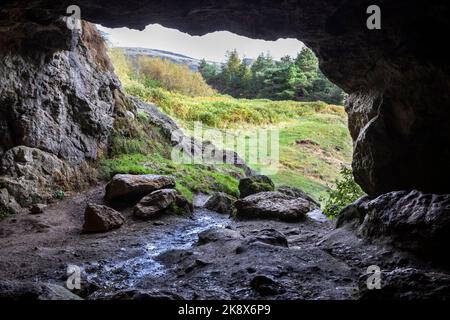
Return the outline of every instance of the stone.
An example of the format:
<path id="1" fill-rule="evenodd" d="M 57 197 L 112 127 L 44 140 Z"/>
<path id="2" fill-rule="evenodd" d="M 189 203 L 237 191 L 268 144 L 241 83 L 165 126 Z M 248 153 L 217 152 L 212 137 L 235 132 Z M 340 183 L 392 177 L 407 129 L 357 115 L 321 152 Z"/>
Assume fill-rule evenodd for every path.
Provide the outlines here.
<path id="1" fill-rule="evenodd" d="M 125 220 L 122 214 L 115 210 L 106 206 L 105 205 L 92 204 L 88 204 L 85 210 L 84 217 L 83 232 L 88 233 L 106 232 L 118 228 L 124 224 Z"/>
<path id="2" fill-rule="evenodd" d="M 254 194 L 239 200 L 235 202 L 236 212 L 236 218 L 241 219 L 271 219 L 287 221 L 301 221 L 305 219 L 307 213 L 315 209 L 315 206 L 312 206 L 310 202 L 301 198 L 296 198 L 288 196 L 279 192 L 263 192 Z"/>
<path id="3" fill-rule="evenodd" d="M 242 235 L 237 231 L 224 228 L 219 228 L 215 229 L 211 229 L 203 231 L 198 234 L 198 245 L 202 245 L 221 240 L 222 241 L 228 241 L 237 240 L 242 238 Z"/>
<path id="4" fill-rule="evenodd" d="M 261 295 L 264 296 L 271 296 L 281 294 L 287 291 L 282 287 L 282 285 L 270 277 L 262 275 L 258 275 L 253 277 L 250 283 L 250 287 Z"/>
<path id="5" fill-rule="evenodd" d="M 6 188 L 2 188 L 1 190 L 0 188 L 0 212 L 3 214 L 10 213 L 17 214 L 21 212 L 22 208 L 17 202 L 14 197 L 11 196 Z"/>
<path id="6" fill-rule="evenodd" d="M 233 205 L 236 200 L 238 200 L 236 198 L 232 196 L 222 192 L 216 192 L 208 198 L 208 199 L 204 205 L 205 208 L 209 210 L 224 214 L 231 214 L 233 210 Z"/>
<path id="7" fill-rule="evenodd" d="M 262 243 L 271 245 L 275 246 L 288 247 L 288 241 L 284 234 L 274 229 L 270 228 L 266 229 L 264 229 L 258 230 L 255 234 L 250 236 L 246 239 L 246 243 L 250 245 L 250 244 L 257 243 Z"/>
<path id="8" fill-rule="evenodd" d="M 317 209 L 320 208 L 320 203 L 303 191 L 299 189 L 294 187 L 285 186 L 281 186 L 277 188 L 278 193 L 279 192 L 295 198 L 301 198 L 306 200 L 310 202 L 313 207 L 314 205 Z"/>
<path id="9" fill-rule="evenodd" d="M 182 296 L 172 292 L 165 290 L 140 290 L 137 289 L 133 290 L 129 290 L 121 291 L 115 294 L 108 298 L 112 300 L 135 300 L 139 301 L 140 300 L 185 300 Z"/>
<path id="10" fill-rule="evenodd" d="M 29 213 L 32 214 L 38 214 L 43 213 L 47 206 L 48 205 L 40 203 L 38 204 L 33 204 L 29 209 Z"/>
<path id="11" fill-rule="evenodd" d="M 450 241 L 450 195 L 440 195 L 423 193 L 419 191 L 396 191 L 387 193 L 374 198 L 364 197 L 348 207 L 344 209 L 336 224 L 339 228 L 350 224 L 359 234 L 368 239 L 387 242 L 401 249 L 411 251 L 421 255 L 431 256 L 439 260 L 449 259 L 443 252 L 447 252 L 447 245 Z"/>
<path id="12" fill-rule="evenodd" d="M 6 151 L 0 161 L 0 186 L 3 186 L 8 191 L 10 198 L 14 198 L 22 207 L 27 207 L 35 203 L 43 202 L 47 202 L 52 199 L 55 191 L 72 186 L 79 186 L 86 177 L 82 177 L 84 166 L 71 165 L 52 154 L 38 149 L 25 146 L 17 146 Z"/>
<path id="13" fill-rule="evenodd" d="M 368 278 L 371 274 L 361 276 L 358 282 L 359 292 L 359 298 L 363 300 L 435 300 L 443 300 L 445 301 L 450 299 L 450 275 L 445 273 L 435 272 L 411 268 L 397 268 L 391 271 L 386 271 L 382 270 L 381 277 L 381 289 L 368 289 L 367 282 Z"/>
<path id="14" fill-rule="evenodd" d="M 240 197 L 243 198 L 256 193 L 267 191 L 274 191 L 275 187 L 273 182 L 269 177 L 262 175 L 253 175 L 255 176 L 246 177 L 239 180 L 239 187 Z"/>
<path id="15" fill-rule="evenodd" d="M 173 177 L 160 175 L 153 175 L 149 174 L 143 175 L 121 174 L 116 174 L 107 185 L 106 188 L 105 198 L 107 201 L 122 200 L 126 200 L 131 201 L 144 196 L 156 190 L 175 187 L 175 180 Z"/>
<path id="16" fill-rule="evenodd" d="M 153 192 L 141 199 L 138 204 L 134 208 L 133 215 L 138 218 L 144 220 L 157 218 L 164 210 L 169 208 L 173 204 L 175 203 L 179 192 L 174 189 L 162 189 Z"/>
<path id="17" fill-rule="evenodd" d="M 22 281 L 0 280 L 0 300 L 82 300 L 81 298 L 60 285 L 48 283 L 34 282 Z"/>

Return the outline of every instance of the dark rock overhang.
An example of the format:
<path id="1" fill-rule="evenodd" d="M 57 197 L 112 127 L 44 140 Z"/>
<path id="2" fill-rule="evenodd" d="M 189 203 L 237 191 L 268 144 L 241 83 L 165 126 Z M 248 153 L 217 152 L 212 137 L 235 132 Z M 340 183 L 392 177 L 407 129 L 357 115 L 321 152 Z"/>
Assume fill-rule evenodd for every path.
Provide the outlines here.
<path id="1" fill-rule="evenodd" d="M 443 49 L 442 36 L 448 33 L 450 11 L 445 1 L 391 1 L 387 0 L 369 1 L 332 0 L 238 1 L 193 1 L 105 1 L 8 1 L 0 4 L 0 51 L 12 51 L 18 48 L 55 51 L 67 49 L 67 33 L 58 33 L 52 26 L 65 14 L 68 6 L 75 4 L 81 8 L 81 19 L 111 27 L 125 26 L 140 29 L 151 23 L 157 23 L 195 35 L 221 30 L 227 30 L 250 37 L 270 40 L 287 37 L 300 39 L 313 49 L 319 57 L 322 71 L 349 94 L 347 109 L 349 116 L 349 126 L 355 145 L 353 168 L 356 179 L 368 193 L 374 195 L 393 190 L 417 188 L 429 192 L 450 193 L 450 133 L 448 129 L 450 122 L 449 67 L 447 52 Z M 382 30 L 369 30 L 366 26 L 367 6 L 377 4 L 381 9 Z"/>

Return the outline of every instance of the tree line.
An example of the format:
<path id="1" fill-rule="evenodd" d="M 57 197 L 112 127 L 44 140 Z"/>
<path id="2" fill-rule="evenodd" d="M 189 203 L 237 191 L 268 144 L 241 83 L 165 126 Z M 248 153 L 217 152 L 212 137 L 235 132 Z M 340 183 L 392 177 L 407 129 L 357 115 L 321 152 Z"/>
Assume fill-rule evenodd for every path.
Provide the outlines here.
<path id="1" fill-rule="evenodd" d="M 205 59 L 201 60 L 198 70 L 209 85 L 221 93 L 227 94 L 239 98 L 264 98 L 276 100 L 289 100 L 310 101 L 321 100 L 328 103 L 337 104 L 342 104 L 345 94 L 341 89 L 328 80 L 320 70 L 317 58 L 311 49 L 304 47 L 295 58 L 286 56 L 277 61 L 268 54 L 260 54 L 254 62 L 248 64 L 248 60 L 240 58 L 236 50 L 228 52 L 226 61 L 220 68 L 208 63 Z"/>

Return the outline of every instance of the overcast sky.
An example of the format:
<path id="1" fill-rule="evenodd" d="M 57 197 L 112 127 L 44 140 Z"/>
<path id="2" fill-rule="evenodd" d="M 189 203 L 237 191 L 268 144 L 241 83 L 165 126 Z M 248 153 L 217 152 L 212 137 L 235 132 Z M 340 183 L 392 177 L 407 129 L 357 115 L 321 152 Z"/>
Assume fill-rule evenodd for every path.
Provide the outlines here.
<path id="1" fill-rule="evenodd" d="M 294 56 L 302 49 L 303 43 L 295 39 L 280 39 L 276 41 L 272 41 L 256 40 L 234 34 L 227 31 L 214 32 L 203 36 L 192 36 L 174 29 L 169 29 L 157 24 L 147 26 L 145 30 L 141 31 L 124 28 L 111 29 L 101 26 L 97 26 L 100 30 L 108 34 L 108 39 L 113 46 L 126 47 L 138 47 L 165 50 L 186 55 L 195 58 L 200 59 L 204 58 L 208 60 L 220 62 L 224 60 L 226 51 L 236 49 L 242 57 L 255 58 L 262 52 L 266 53 L 269 52 L 276 60 L 286 55 Z"/>

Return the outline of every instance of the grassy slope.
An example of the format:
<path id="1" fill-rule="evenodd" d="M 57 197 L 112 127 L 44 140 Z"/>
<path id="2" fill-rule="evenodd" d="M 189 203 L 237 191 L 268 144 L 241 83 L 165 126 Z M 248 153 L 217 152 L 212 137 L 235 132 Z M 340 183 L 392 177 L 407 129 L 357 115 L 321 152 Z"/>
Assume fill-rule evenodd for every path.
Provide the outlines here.
<path id="1" fill-rule="evenodd" d="M 332 185 L 339 174 L 339 170 L 342 164 L 348 165 L 351 161 L 352 147 L 351 139 L 347 127 L 347 119 L 342 106 L 327 105 L 321 102 L 307 102 L 235 99 L 231 97 L 218 95 L 211 97 L 188 97 L 167 92 L 163 90 L 153 90 L 144 98 L 157 104 L 167 113 L 176 118 L 181 125 L 188 133 L 193 134 L 194 121 L 202 121 L 204 129 L 235 130 L 235 136 L 250 132 L 260 127 L 279 129 L 280 145 L 280 162 L 277 173 L 270 176 L 277 185 L 288 185 L 300 188 L 317 198 L 326 198 L 328 187 Z M 224 142 L 219 134 L 205 130 L 203 138 L 211 141 L 220 147 L 233 148 L 234 142 Z M 260 166 L 249 163 L 255 170 Z M 297 142 L 304 140 L 311 143 L 302 144 Z"/>

